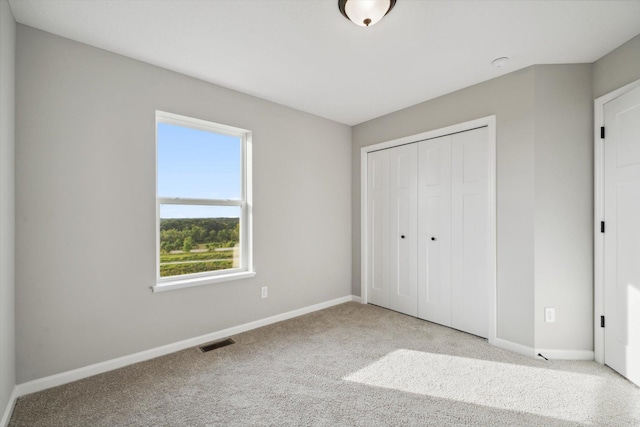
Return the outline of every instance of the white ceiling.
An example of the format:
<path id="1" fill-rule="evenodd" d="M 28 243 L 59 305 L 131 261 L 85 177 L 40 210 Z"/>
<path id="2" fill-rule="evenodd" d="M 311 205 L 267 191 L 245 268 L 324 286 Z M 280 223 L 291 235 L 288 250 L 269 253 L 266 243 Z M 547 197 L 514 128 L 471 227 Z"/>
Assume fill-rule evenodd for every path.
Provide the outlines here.
<path id="1" fill-rule="evenodd" d="M 378 24 L 369 28 L 359 27 L 344 19 L 334 0 L 9 0 L 17 22 L 324 117 L 349 125 L 353 125 L 534 64 L 592 63 L 640 32 L 640 1 L 471 1 L 398 0 L 394 9 Z M 501 70 L 489 65 L 493 58 L 508 55 L 512 60 Z"/>

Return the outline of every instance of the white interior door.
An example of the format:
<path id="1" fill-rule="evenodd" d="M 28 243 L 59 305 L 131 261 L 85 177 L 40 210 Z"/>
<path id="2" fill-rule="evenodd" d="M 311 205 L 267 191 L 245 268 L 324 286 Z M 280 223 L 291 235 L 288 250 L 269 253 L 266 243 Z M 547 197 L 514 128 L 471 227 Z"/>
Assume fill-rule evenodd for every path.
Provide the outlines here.
<path id="1" fill-rule="evenodd" d="M 391 251 L 389 263 L 390 273 L 390 298 L 389 307 L 393 310 L 417 317 L 417 171 L 417 143 L 397 147 L 387 150 L 390 157 L 390 181 L 389 198 L 391 206 L 390 213 L 390 247 Z"/>
<path id="2" fill-rule="evenodd" d="M 493 206 L 490 202 L 490 170 L 491 164 L 487 127 L 368 153 L 367 164 L 367 294 L 370 303 L 485 337 L 489 335 L 489 288 L 491 276 L 492 250 L 490 231 Z"/>
<path id="3" fill-rule="evenodd" d="M 386 150 L 368 153 L 368 185 L 367 208 L 368 214 L 367 233 L 368 237 L 367 266 L 367 290 L 369 303 L 389 308 L 389 237 L 389 157 Z"/>
<path id="4" fill-rule="evenodd" d="M 419 166 L 418 205 L 418 281 L 419 285 L 418 298 L 418 317 L 447 326 L 451 326 L 451 135 L 419 142 L 418 152 Z"/>
<path id="5" fill-rule="evenodd" d="M 490 224 L 491 207 L 489 201 L 489 168 L 488 131 L 486 127 L 451 135 L 452 181 L 451 187 L 452 210 L 451 303 L 451 327 L 483 337 L 488 337 L 489 327 L 489 308 Z"/>
<path id="6" fill-rule="evenodd" d="M 368 153 L 368 198 L 367 202 L 368 216 L 368 260 L 367 289 L 369 302 L 387 308 L 413 316 L 417 316 L 417 144 L 409 144 L 375 152 Z"/>
<path id="7" fill-rule="evenodd" d="M 418 317 L 480 336 L 489 337 L 489 302 L 490 268 L 492 261 L 490 234 L 491 225 L 490 182 L 490 152 L 488 144 L 488 131 L 486 127 L 419 142 L 419 177 L 418 195 L 419 199 L 418 228 L 419 241 L 418 248 Z"/>
<path id="8" fill-rule="evenodd" d="M 606 227 L 604 237 L 604 304 L 606 323 L 604 332 L 605 336 L 605 363 L 640 386 L 640 87 L 636 89 L 609 102 L 604 105 L 604 119 L 606 132 L 604 144 L 604 211 Z"/>

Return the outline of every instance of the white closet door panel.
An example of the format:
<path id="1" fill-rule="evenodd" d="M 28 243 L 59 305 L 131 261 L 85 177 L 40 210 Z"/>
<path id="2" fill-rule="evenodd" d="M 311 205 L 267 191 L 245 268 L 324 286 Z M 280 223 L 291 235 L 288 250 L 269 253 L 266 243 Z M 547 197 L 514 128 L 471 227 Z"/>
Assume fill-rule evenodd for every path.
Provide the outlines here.
<path id="1" fill-rule="evenodd" d="M 398 255 L 397 259 L 398 263 L 397 294 L 402 297 L 408 297 L 412 296 L 412 281 L 411 272 L 407 262 L 413 251 L 409 243 L 410 239 L 407 233 L 406 235 L 401 233 L 407 232 L 410 225 L 411 215 L 410 213 L 411 197 L 398 197 L 396 200 L 396 230 L 393 230 L 397 236 L 405 236 L 398 241 Z"/>
<path id="2" fill-rule="evenodd" d="M 447 326 L 451 326 L 451 135 L 431 140 L 418 143 L 418 161 L 419 165 L 418 190 L 418 317 Z"/>
<path id="3" fill-rule="evenodd" d="M 390 283 L 389 308 L 413 316 L 417 316 L 417 154 L 417 144 L 409 144 L 386 150 L 390 157 L 390 186 L 389 191 L 390 207 L 390 231 L 389 240 L 391 252 L 389 262 Z"/>
<path id="4" fill-rule="evenodd" d="M 489 319 L 488 313 L 489 301 L 488 281 L 489 275 L 489 220 L 490 216 L 489 195 L 489 164 L 486 127 L 475 130 L 452 135 L 452 250 L 452 284 L 451 327 L 484 337 L 488 337 Z"/>
<path id="5" fill-rule="evenodd" d="M 368 299 L 371 303 L 385 307 L 389 306 L 388 266 L 389 262 L 388 237 L 389 209 L 389 157 L 385 151 L 368 153 L 368 203 L 367 207 L 368 213 L 368 236 L 369 236 L 367 285 Z"/>

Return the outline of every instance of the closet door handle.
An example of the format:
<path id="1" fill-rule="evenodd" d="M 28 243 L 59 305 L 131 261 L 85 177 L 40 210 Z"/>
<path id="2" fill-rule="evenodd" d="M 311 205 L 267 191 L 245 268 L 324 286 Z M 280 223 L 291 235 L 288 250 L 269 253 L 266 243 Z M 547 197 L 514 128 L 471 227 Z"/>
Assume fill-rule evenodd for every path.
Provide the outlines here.
<path id="1" fill-rule="evenodd" d="M 436 241 L 436 237 L 431 237 L 432 242 L 433 241 Z"/>
<path id="2" fill-rule="evenodd" d="M 405 235 L 401 235 L 401 238 L 404 239 L 405 237 Z"/>

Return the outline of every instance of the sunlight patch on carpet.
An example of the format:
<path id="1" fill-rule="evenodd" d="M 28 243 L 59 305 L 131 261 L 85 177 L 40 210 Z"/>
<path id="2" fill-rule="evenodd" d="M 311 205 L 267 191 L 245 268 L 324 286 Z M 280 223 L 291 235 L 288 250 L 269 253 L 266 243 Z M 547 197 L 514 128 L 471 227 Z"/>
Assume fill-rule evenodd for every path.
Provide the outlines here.
<path id="1" fill-rule="evenodd" d="M 587 423 L 596 419 L 598 404 L 609 398 L 606 381 L 596 376 L 542 368 L 401 349 L 388 354 L 376 362 L 352 374 L 345 376 L 343 380 L 406 392 L 447 399 L 501 409 L 522 412 L 574 422 Z M 638 402 L 633 402 L 632 412 L 637 411 Z"/>

